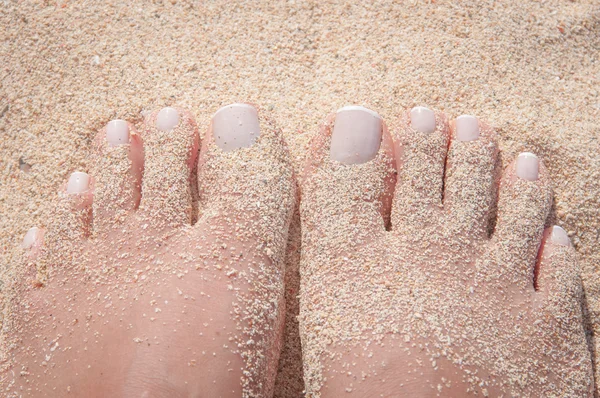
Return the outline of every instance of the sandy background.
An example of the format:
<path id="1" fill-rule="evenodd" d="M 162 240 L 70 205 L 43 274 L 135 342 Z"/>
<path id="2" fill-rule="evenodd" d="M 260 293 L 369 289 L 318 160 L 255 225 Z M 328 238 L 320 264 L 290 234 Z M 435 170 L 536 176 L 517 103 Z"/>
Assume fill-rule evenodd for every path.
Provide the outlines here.
<path id="1" fill-rule="evenodd" d="M 600 325 L 600 143 L 600 60 L 600 7 L 597 1 L 406 1 L 399 4 L 392 0 L 355 4 L 330 1 L 244 2 L 222 1 L 189 2 L 185 1 L 60 2 L 18 2 L 0 1 L 0 268 L 13 267 L 18 252 L 14 249 L 29 226 L 45 226 L 59 187 L 73 170 L 88 170 L 90 143 L 97 129 L 116 117 L 140 123 L 144 114 L 157 107 L 176 104 L 190 109 L 203 130 L 214 110 L 233 101 L 249 101 L 269 107 L 284 130 L 297 166 L 303 159 L 306 142 L 326 114 L 346 104 L 366 105 L 391 120 L 402 109 L 420 104 L 443 110 L 454 117 L 466 112 L 484 118 L 498 129 L 505 164 L 524 149 L 542 156 L 553 178 L 555 193 L 554 220 L 568 231 L 584 263 L 586 293 L 593 325 Z M 288 345 L 282 359 L 277 395 L 281 397 L 299 397 L 302 388 L 294 298 L 297 291 L 298 227 L 293 226 L 288 271 Z"/>

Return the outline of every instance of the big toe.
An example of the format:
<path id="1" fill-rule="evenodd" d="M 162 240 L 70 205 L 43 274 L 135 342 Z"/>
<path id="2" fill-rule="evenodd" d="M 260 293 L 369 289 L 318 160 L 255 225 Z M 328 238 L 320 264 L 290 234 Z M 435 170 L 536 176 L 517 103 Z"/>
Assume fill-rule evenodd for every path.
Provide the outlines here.
<path id="1" fill-rule="evenodd" d="M 301 208 L 303 241 L 308 251 L 332 253 L 340 253 L 364 246 L 384 233 L 389 217 L 395 174 L 393 148 L 392 140 L 382 119 L 376 112 L 359 106 L 350 106 L 342 108 L 328 118 L 318 134 L 313 139 L 303 174 Z"/>
<path id="2" fill-rule="evenodd" d="M 207 227 L 223 238 L 225 246 L 230 239 L 250 246 L 245 249 L 253 252 L 257 247 L 280 265 L 284 252 L 288 228 L 296 198 L 293 171 L 287 148 L 279 130 L 271 119 L 260 112 L 252 105 L 239 103 L 222 107 L 214 116 L 210 127 L 205 137 L 198 165 L 199 215 L 198 225 Z"/>

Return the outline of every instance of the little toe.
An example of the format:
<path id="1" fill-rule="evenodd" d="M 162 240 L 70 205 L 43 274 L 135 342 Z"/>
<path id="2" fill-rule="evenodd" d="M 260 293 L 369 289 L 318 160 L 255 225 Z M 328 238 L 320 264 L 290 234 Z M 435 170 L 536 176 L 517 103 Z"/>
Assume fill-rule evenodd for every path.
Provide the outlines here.
<path id="1" fill-rule="evenodd" d="M 94 147 L 96 154 L 94 169 L 95 180 L 93 209 L 94 227 L 96 232 L 111 228 L 122 223 L 129 212 L 138 206 L 141 193 L 141 182 L 143 167 L 143 150 L 141 138 L 132 125 L 122 120 L 112 120 L 97 134 Z"/>
<path id="2" fill-rule="evenodd" d="M 395 180 L 393 142 L 385 124 L 380 116 L 372 110 L 358 106 L 343 107 L 334 115 L 329 116 L 318 135 L 313 139 L 302 177 L 302 196 L 300 208 L 304 236 L 303 241 L 316 250 L 331 245 L 330 250 L 343 251 L 351 247 L 358 248 L 385 232 L 386 225 L 389 221 L 391 202 Z M 347 242 L 348 247 L 341 247 L 341 242 Z M 313 240 L 318 243 L 310 244 Z"/>
<path id="3" fill-rule="evenodd" d="M 448 148 L 449 134 L 448 124 L 445 116 L 424 107 L 416 107 L 405 113 L 400 119 L 395 149 L 397 162 L 398 176 L 394 196 L 392 211 L 392 230 L 404 230 L 411 226 L 428 227 L 441 213 L 443 184 L 445 161 Z"/>
<path id="4" fill-rule="evenodd" d="M 543 236 L 534 273 L 534 284 L 537 291 L 543 294 L 547 297 L 558 297 L 567 293 L 572 296 L 578 289 L 581 285 L 580 275 L 580 271 L 577 263 L 575 251 L 565 230 L 559 226 L 555 226 L 545 229 Z"/>
<path id="5" fill-rule="evenodd" d="M 498 253 L 501 257 L 499 263 L 507 265 L 502 271 L 511 275 L 511 281 L 518 285 L 532 286 L 533 267 L 540 244 L 545 222 L 551 206 L 552 193 L 548 177 L 542 162 L 533 153 L 521 153 L 516 160 L 507 168 L 500 184 L 499 192 L 498 217 L 492 243 Z"/>
<path id="6" fill-rule="evenodd" d="M 221 227 L 224 236 L 235 236 L 238 241 L 248 239 L 258 243 L 272 259 L 281 259 L 287 238 L 287 233 L 296 197 L 293 171 L 287 148 L 279 130 L 270 118 L 264 115 L 253 105 L 239 103 L 226 106 L 215 113 L 210 127 L 204 139 L 198 165 L 199 209 L 200 214 L 197 225 L 201 228 L 207 225 L 214 233 Z"/>
<path id="7" fill-rule="evenodd" d="M 536 326 L 541 336 L 557 336 L 561 343 L 563 350 L 554 349 L 542 354 L 557 362 L 565 362 L 564 369 L 579 369 L 579 372 L 571 372 L 568 376 L 574 386 L 587 386 L 586 393 L 577 396 L 591 396 L 593 375 L 592 358 L 588 346 L 582 308 L 583 299 L 583 290 L 581 276 L 581 269 L 577 261 L 576 253 L 566 232 L 560 226 L 553 226 L 544 231 L 542 242 L 539 252 L 535 275 L 537 314 Z"/>
<path id="8" fill-rule="evenodd" d="M 444 207 L 449 215 L 456 232 L 477 239 L 487 238 L 490 212 L 495 200 L 495 190 L 496 180 L 495 173 L 498 156 L 498 152 L 495 134 L 491 127 L 470 115 L 459 116 L 451 125 L 452 139 L 446 164 L 444 201 Z"/>
<path id="9" fill-rule="evenodd" d="M 142 182 L 142 195 L 139 212 L 148 224 L 176 226 L 191 222 L 192 209 L 191 194 L 191 172 L 196 160 L 199 141 L 196 124 L 190 113 L 181 109 L 168 107 L 152 113 L 147 119 L 143 135 L 144 145 L 144 168 Z"/>

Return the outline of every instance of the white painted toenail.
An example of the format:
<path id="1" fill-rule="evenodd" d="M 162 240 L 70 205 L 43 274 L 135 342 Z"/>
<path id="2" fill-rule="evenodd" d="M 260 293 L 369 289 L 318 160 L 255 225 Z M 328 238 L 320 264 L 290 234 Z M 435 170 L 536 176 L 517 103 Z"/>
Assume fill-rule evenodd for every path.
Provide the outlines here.
<path id="1" fill-rule="evenodd" d="M 218 110 L 213 117 L 213 136 L 217 145 L 224 151 L 232 151 L 237 149 L 250 147 L 256 140 L 260 134 L 260 127 L 257 110 L 254 106 L 241 103 L 235 103 L 223 107 Z"/>
<path id="2" fill-rule="evenodd" d="M 551 234 L 551 241 L 556 244 L 564 246 L 571 246 L 571 242 L 565 230 L 559 226 L 553 226 Z"/>
<path id="3" fill-rule="evenodd" d="M 73 172 L 70 177 L 67 184 L 67 190 L 66 190 L 68 194 L 72 194 L 81 193 L 87 191 L 89 187 L 90 177 L 87 173 L 81 172 Z"/>
<path id="4" fill-rule="evenodd" d="M 435 115 L 433 111 L 425 107 L 418 106 L 411 109 L 411 127 L 415 130 L 419 132 L 428 133 L 432 133 L 435 129 L 436 122 L 435 119 Z"/>
<path id="5" fill-rule="evenodd" d="M 167 131 L 171 130 L 178 125 L 179 121 L 179 115 L 176 109 L 169 107 L 165 107 L 159 111 L 156 121 L 156 126 L 159 130 L 163 131 Z"/>
<path id="6" fill-rule="evenodd" d="M 330 158 L 345 164 L 358 164 L 367 162 L 375 157 L 380 147 L 382 136 L 382 118 L 375 112 L 361 106 L 349 106 L 341 108 L 337 111 L 331 139 Z"/>
<path id="7" fill-rule="evenodd" d="M 110 146 L 114 147 L 125 144 L 129 144 L 129 128 L 127 124 L 124 120 L 113 120 L 108 123 L 106 129 L 106 137 L 108 142 Z"/>
<path id="8" fill-rule="evenodd" d="M 516 175 L 520 178 L 531 181 L 534 181 L 538 179 L 539 171 L 539 161 L 538 157 L 534 154 L 529 152 L 524 152 L 519 155 L 516 162 Z"/>
<path id="9" fill-rule="evenodd" d="M 477 118 L 473 116 L 469 115 L 463 115 L 456 118 L 455 124 L 456 130 L 456 139 L 459 141 L 471 141 L 479 139 L 479 123 Z"/>
<path id="10" fill-rule="evenodd" d="M 40 234 L 40 229 L 36 227 L 33 227 L 28 230 L 23 239 L 21 246 L 22 248 L 27 249 L 31 248 L 35 243 L 38 239 Z"/>

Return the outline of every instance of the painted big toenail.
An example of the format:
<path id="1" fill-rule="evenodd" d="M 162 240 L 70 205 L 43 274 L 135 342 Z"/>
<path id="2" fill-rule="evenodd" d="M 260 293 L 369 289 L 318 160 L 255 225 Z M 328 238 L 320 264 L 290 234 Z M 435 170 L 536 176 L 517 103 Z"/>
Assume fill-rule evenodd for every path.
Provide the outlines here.
<path id="1" fill-rule="evenodd" d="M 418 106 L 411 109 L 411 126 L 414 130 L 425 133 L 432 133 L 435 129 L 435 115 L 433 111 L 425 107 Z"/>
<path id="2" fill-rule="evenodd" d="M 516 175 L 520 178 L 531 181 L 534 181 L 538 179 L 539 169 L 539 159 L 534 153 L 524 152 L 519 155 L 516 162 Z"/>
<path id="3" fill-rule="evenodd" d="M 28 230 L 23 239 L 21 246 L 22 248 L 27 249 L 31 248 L 35 243 L 38 239 L 40 233 L 40 229 L 36 227 L 33 227 Z"/>
<path id="4" fill-rule="evenodd" d="M 127 124 L 124 120 L 113 120 L 108 123 L 106 129 L 106 135 L 107 141 L 110 146 L 114 147 L 125 144 L 129 144 L 129 128 Z"/>
<path id="5" fill-rule="evenodd" d="M 81 172 L 75 172 L 71 174 L 71 175 L 68 181 L 66 190 L 68 194 L 72 194 L 81 193 L 87 191 L 89 187 L 90 177 L 87 173 Z"/>
<path id="6" fill-rule="evenodd" d="M 559 226 L 553 226 L 550 238 L 553 243 L 564 246 L 571 246 L 571 242 L 566 231 L 561 227 Z"/>
<path id="7" fill-rule="evenodd" d="M 361 106 L 347 106 L 337 111 L 332 134 L 330 154 L 331 159 L 338 161 L 345 164 L 358 164 L 367 162 L 375 157 L 379 149 L 382 137 L 382 118 L 375 112 Z"/>
<path id="8" fill-rule="evenodd" d="M 221 107 L 213 117 L 213 136 L 217 145 L 224 151 L 232 151 L 237 149 L 250 147 L 260 135 L 260 127 L 257 110 L 254 106 L 241 103 L 237 103 Z"/>
<path id="9" fill-rule="evenodd" d="M 165 107 L 158 113 L 156 121 L 156 126 L 159 130 L 163 131 L 167 131 L 171 130 L 176 127 L 179 122 L 179 115 L 176 109 L 169 107 Z"/>
<path id="10" fill-rule="evenodd" d="M 471 141 L 479 139 L 479 123 L 477 118 L 473 116 L 469 115 L 463 115 L 458 117 L 457 118 L 455 123 L 456 129 L 456 139 L 459 141 Z"/>

